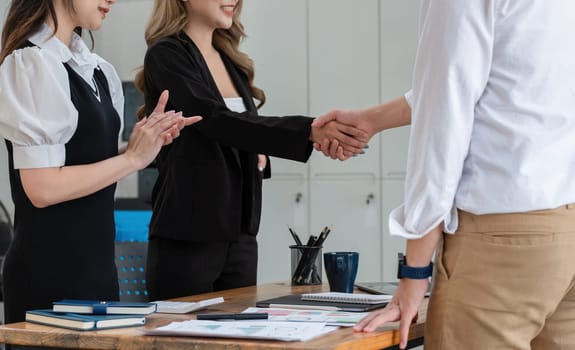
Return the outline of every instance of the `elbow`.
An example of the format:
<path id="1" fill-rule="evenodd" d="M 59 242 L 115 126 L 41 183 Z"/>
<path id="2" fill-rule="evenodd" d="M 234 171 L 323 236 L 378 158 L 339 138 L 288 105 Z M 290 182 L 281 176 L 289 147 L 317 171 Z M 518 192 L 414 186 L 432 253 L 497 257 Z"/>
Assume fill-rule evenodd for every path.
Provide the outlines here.
<path id="1" fill-rule="evenodd" d="M 54 204 L 54 203 L 43 196 L 28 196 L 29 199 L 31 203 L 35 208 L 39 208 L 40 209 L 48 207 Z"/>
<path id="2" fill-rule="evenodd" d="M 20 176 L 23 189 L 25 194 L 32 205 L 37 208 L 44 208 L 58 203 L 62 201 L 64 189 L 68 186 L 59 185 L 58 182 L 53 180 L 55 176 L 52 169 L 25 169 L 20 171 Z"/>
<path id="3" fill-rule="evenodd" d="M 26 189 L 25 187 L 25 192 L 29 200 L 34 207 L 40 209 L 48 207 L 57 203 L 57 201 L 51 193 L 51 191 L 38 188 L 32 189 Z"/>

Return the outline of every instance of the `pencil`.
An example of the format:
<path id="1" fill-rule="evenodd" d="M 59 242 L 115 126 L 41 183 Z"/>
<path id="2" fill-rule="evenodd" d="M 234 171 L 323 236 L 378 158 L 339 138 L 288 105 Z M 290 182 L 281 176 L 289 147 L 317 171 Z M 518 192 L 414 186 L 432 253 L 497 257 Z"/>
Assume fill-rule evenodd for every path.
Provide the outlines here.
<path id="1" fill-rule="evenodd" d="M 293 238 L 296 243 L 296 245 L 301 246 L 303 245 L 299 237 L 295 231 L 288 225 L 288 229 Z"/>

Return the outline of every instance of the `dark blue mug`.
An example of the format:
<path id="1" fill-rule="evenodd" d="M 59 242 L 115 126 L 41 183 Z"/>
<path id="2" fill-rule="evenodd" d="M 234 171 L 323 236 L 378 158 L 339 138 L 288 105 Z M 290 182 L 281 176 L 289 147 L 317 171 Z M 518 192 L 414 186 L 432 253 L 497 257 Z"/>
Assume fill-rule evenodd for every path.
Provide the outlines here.
<path id="1" fill-rule="evenodd" d="M 353 293 L 354 284 L 357 273 L 359 260 L 359 253 L 355 252 L 328 252 L 324 254 L 324 265 L 331 292 L 336 292 Z"/>

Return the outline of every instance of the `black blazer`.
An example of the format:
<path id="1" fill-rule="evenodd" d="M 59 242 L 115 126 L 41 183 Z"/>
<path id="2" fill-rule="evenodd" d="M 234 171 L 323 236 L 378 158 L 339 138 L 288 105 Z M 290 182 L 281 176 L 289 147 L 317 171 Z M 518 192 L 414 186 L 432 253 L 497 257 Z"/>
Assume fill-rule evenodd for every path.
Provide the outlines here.
<path id="1" fill-rule="evenodd" d="M 261 210 L 261 198 L 262 174 L 257 168 L 257 153 L 305 162 L 311 154 L 312 146 L 309 140 L 312 118 L 300 116 L 272 117 L 259 117 L 250 92 L 246 76 L 221 52 L 224 63 L 231 78 L 247 109 L 243 114 L 228 110 L 220 93 L 198 48 L 184 32 L 177 35 L 159 40 L 148 49 L 145 59 L 146 113 L 151 113 L 162 91 L 168 88 L 170 95 L 167 110 L 183 111 L 184 116 L 202 115 L 202 121 L 184 129 L 179 137 L 170 145 L 163 148 L 157 158 L 159 176 L 152 193 L 153 214 L 150 226 L 150 238 L 158 237 L 194 241 L 233 241 L 242 232 L 257 235 Z M 263 172 L 270 174 L 269 167 Z"/>

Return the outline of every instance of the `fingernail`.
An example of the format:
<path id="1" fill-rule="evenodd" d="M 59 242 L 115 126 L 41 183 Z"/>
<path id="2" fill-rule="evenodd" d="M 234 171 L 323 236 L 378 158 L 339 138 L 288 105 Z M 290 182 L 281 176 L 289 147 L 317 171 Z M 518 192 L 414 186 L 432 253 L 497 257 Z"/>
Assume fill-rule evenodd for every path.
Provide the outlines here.
<path id="1" fill-rule="evenodd" d="M 359 152 L 359 154 L 365 154 L 366 152 L 362 150 L 362 151 Z"/>
<path id="2" fill-rule="evenodd" d="M 264 169 L 265 168 L 259 167 L 258 168 L 261 173 Z"/>
<path id="3" fill-rule="evenodd" d="M 182 111 L 180 111 L 174 114 L 177 116 L 182 116 L 183 115 Z"/>
<path id="4" fill-rule="evenodd" d="M 369 145 L 367 144 L 362 148 L 367 149 L 369 148 Z"/>

